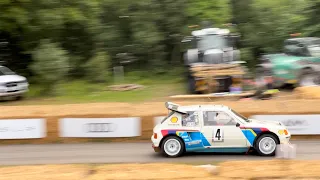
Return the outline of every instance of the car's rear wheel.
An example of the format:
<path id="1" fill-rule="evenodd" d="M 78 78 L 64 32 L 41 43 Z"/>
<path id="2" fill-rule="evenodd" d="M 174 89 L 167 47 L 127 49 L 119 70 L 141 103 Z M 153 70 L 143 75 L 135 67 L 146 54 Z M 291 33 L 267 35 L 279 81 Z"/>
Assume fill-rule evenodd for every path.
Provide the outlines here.
<path id="1" fill-rule="evenodd" d="M 184 144 L 181 139 L 175 136 L 170 136 L 166 138 L 165 139 L 162 144 L 161 150 L 164 156 L 169 157 L 173 158 L 178 157 L 182 155 L 184 151 Z"/>
<path id="2" fill-rule="evenodd" d="M 255 144 L 255 149 L 261 157 L 262 156 L 274 156 L 276 151 L 277 144 L 279 144 L 277 138 L 270 134 L 265 134 L 261 136 L 260 136 L 257 140 Z"/>

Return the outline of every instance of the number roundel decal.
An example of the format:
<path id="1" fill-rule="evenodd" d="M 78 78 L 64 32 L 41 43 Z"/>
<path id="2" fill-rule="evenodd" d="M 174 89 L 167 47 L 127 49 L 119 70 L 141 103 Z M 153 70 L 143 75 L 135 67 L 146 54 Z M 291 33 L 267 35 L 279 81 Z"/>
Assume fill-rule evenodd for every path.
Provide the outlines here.
<path id="1" fill-rule="evenodd" d="M 223 129 L 219 128 L 214 128 L 213 131 L 213 136 L 212 140 L 215 142 L 223 141 L 224 138 L 223 133 Z"/>

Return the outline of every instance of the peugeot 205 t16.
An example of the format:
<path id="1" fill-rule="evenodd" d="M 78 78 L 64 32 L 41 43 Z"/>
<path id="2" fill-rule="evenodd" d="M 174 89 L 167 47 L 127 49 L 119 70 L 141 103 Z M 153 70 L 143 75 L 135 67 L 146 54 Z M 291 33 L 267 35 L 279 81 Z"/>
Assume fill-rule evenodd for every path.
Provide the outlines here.
<path id="1" fill-rule="evenodd" d="M 153 128 L 153 134 L 151 138 L 152 142 L 152 146 L 156 152 L 160 152 L 169 157 L 177 157 L 186 152 L 212 152 L 235 153 L 244 153 L 253 150 L 262 156 L 271 156 L 275 155 L 276 148 L 278 144 L 290 144 L 290 140 L 291 134 L 284 125 L 279 122 L 271 121 L 264 121 L 249 119 L 239 114 L 227 106 L 221 105 L 203 105 L 181 106 L 170 102 L 166 102 L 166 107 L 169 111 L 169 114 L 158 124 Z"/>

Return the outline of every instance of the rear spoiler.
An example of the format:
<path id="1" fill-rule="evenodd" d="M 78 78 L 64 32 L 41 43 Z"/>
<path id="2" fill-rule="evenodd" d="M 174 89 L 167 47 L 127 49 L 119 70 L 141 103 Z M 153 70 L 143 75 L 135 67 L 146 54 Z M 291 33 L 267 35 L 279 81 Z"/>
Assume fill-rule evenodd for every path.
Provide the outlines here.
<path id="1" fill-rule="evenodd" d="M 180 105 L 170 102 L 166 102 L 165 105 L 167 109 L 173 111 L 178 112 L 183 114 L 187 114 L 187 112 L 179 110 L 179 107 Z"/>

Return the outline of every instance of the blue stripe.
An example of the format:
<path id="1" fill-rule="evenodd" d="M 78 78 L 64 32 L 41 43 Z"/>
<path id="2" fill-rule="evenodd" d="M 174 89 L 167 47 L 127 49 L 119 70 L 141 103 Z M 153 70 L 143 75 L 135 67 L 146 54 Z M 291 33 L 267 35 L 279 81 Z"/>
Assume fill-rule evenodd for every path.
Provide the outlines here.
<path id="1" fill-rule="evenodd" d="M 253 143 L 256 137 L 254 135 L 251 131 L 247 129 L 243 129 L 242 131 L 245 136 L 251 145 L 252 147 L 253 145 Z"/>

